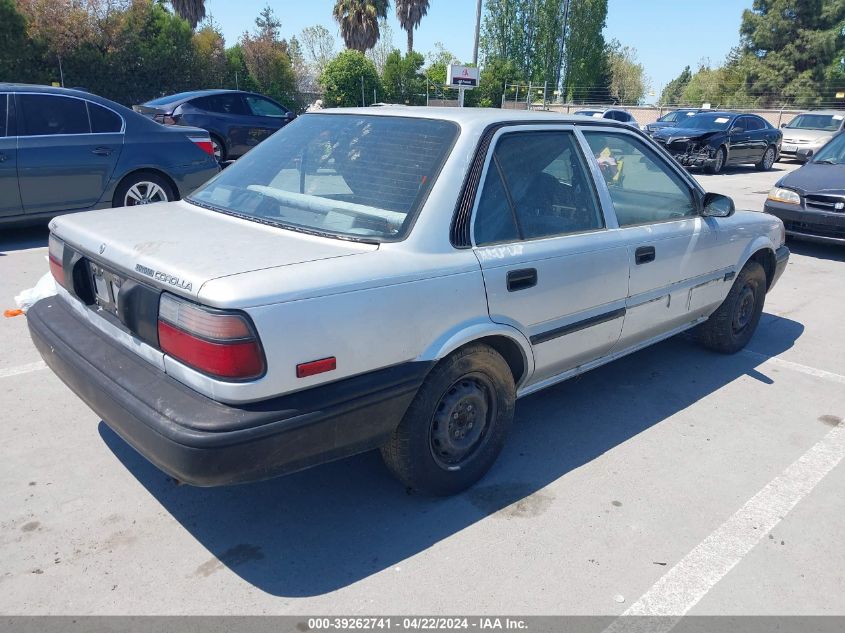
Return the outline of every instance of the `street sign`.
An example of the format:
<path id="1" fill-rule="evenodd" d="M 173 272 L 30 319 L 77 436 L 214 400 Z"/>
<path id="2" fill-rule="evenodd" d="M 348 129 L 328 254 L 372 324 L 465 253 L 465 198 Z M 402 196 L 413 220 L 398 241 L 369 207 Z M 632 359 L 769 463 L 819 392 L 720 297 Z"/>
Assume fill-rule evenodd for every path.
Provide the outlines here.
<path id="1" fill-rule="evenodd" d="M 453 65 L 451 64 L 447 66 L 447 80 L 449 86 L 458 88 L 471 89 L 478 86 L 478 68 L 459 65 Z"/>

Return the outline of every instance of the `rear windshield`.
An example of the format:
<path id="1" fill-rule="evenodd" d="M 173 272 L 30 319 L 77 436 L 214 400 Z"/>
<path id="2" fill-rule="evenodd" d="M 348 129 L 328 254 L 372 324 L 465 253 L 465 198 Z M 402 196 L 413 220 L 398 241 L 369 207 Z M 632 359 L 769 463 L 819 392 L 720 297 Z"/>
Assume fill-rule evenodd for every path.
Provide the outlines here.
<path id="1" fill-rule="evenodd" d="M 191 92 L 185 92 L 166 96 L 165 96 L 148 101 L 143 105 L 154 106 L 159 106 L 182 100 L 203 93 Z"/>
<path id="2" fill-rule="evenodd" d="M 801 114 L 792 119 L 786 126 L 786 128 L 831 131 L 837 131 L 842 124 L 843 120 L 843 115 L 823 114 Z"/>
<path id="3" fill-rule="evenodd" d="M 718 130 L 727 129 L 730 123 L 732 117 L 726 114 L 706 113 L 700 113 L 678 122 L 678 127 L 705 130 Z"/>
<path id="4" fill-rule="evenodd" d="M 391 116 L 308 114 L 298 118 L 255 148 L 191 196 L 189 200 L 198 204 L 260 221 L 309 232 L 375 241 L 401 240 L 409 229 L 417 212 L 432 186 L 458 133 L 457 125 L 445 121 Z"/>

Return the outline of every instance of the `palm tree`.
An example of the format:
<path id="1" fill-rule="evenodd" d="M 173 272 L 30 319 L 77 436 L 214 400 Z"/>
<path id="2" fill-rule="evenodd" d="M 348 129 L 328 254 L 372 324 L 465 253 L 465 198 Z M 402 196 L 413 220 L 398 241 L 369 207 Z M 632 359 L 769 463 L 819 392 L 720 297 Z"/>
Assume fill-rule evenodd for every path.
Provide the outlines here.
<path id="1" fill-rule="evenodd" d="M 347 48 L 363 52 L 375 46 L 379 39 L 380 35 L 378 23 L 379 18 L 386 18 L 390 0 L 337 0 L 333 10 L 333 17 L 339 23 L 341 35 Z"/>
<path id="2" fill-rule="evenodd" d="M 413 30 L 419 26 L 422 18 L 426 15 L 429 8 L 429 0 L 396 0 L 396 12 L 401 28 L 407 32 L 407 47 L 408 53 L 413 52 Z"/>
<path id="3" fill-rule="evenodd" d="M 206 14 L 205 4 L 205 0 L 170 0 L 175 13 L 184 19 L 188 21 L 192 28 L 195 28 L 200 21 L 205 18 Z"/>

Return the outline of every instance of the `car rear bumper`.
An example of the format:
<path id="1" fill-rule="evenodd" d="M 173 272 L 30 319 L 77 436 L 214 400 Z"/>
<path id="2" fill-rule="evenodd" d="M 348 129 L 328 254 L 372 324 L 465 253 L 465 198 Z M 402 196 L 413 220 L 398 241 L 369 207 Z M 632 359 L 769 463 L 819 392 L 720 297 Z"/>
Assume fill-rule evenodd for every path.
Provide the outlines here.
<path id="1" fill-rule="evenodd" d="M 845 244 L 845 213 L 833 213 L 821 211 L 810 211 L 799 208 L 794 205 L 787 205 L 767 200 L 764 206 L 764 211 L 780 218 L 783 222 L 787 235 L 800 239 L 825 243 L 840 244 Z"/>
<path id="2" fill-rule="evenodd" d="M 179 481 L 201 486 L 223 485 L 265 479 L 375 448 L 383 444 L 398 424 L 432 364 L 411 362 L 270 400 L 238 406 L 219 403 L 189 389 L 116 342 L 106 339 L 59 297 L 50 297 L 35 304 L 27 313 L 31 337 L 48 366 L 119 435 L 156 466 Z"/>

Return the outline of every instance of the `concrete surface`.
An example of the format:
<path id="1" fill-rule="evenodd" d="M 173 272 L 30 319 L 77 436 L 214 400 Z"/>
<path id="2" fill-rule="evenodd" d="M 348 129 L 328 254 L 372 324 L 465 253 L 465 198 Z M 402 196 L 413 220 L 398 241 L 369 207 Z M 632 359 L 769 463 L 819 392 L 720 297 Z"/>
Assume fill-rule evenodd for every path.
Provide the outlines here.
<path id="1" fill-rule="evenodd" d="M 675 614 L 845 614 L 845 550 L 842 546 L 845 433 L 840 422 L 845 416 L 845 249 L 790 243 L 794 255 L 782 280 L 769 297 L 760 327 L 746 352 L 727 357 L 703 350 L 684 338 L 673 339 L 519 402 L 512 436 L 493 471 L 473 490 L 452 499 L 432 500 L 409 495 L 389 477 L 376 454 L 368 454 L 262 484 L 220 489 L 180 487 L 132 451 L 47 370 L 40 369 L 22 317 L 0 320 L 0 451 L 0 614 L 615 614 L 652 608 Z M 46 272 L 46 230 L 0 230 L 0 307 L 13 307 L 13 296 Z M 701 178 L 707 189 L 735 196 L 739 207 L 761 208 L 765 192 L 792 164 L 777 164 L 777 171 L 761 174 L 747 168 Z"/>

